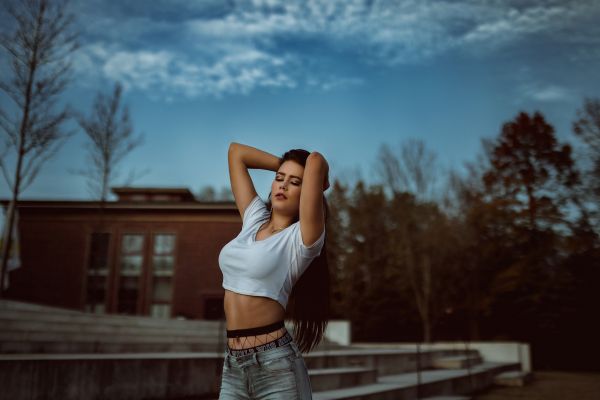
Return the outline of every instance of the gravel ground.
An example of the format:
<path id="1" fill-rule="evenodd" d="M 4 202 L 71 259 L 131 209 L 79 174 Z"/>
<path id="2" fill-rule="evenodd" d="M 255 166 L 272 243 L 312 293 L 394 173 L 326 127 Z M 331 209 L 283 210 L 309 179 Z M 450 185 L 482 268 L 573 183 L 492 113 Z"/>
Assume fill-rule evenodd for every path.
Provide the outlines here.
<path id="1" fill-rule="evenodd" d="M 473 400 L 511 400 L 516 399 L 539 400 L 600 400 L 600 373 L 558 372 L 545 372 L 535 372 L 533 380 L 526 387 L 494 387 L 484 393 L 480 393 L 472 397 Z"/>

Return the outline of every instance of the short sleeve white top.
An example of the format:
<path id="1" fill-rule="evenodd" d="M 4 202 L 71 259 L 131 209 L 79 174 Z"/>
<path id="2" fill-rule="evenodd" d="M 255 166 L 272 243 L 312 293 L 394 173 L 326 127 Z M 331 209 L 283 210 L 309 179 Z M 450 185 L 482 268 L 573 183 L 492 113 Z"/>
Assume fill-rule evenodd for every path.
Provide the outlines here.
<path id="1" fill-rule="evenodd" d="M 325 228 L 315 243 L 309 246 L 304 245 L 302 240 L 299 221 L 272 235 L 262 240 L 256 240 L 257 231 L 264 222 L 269 219 L 270 213 L 265 204 L 258 195 L 250 203 L 244 213 L 241 233 L 231 241 L 224 246 L 219 255 L 219 265 L 223 275 L 223 282 L 222 287 L 237 293 L 271 298 L 277 301 L 286 309 L 288 299 L 294 285 L 316 256 L 320 255 L 325 239 Z"/>

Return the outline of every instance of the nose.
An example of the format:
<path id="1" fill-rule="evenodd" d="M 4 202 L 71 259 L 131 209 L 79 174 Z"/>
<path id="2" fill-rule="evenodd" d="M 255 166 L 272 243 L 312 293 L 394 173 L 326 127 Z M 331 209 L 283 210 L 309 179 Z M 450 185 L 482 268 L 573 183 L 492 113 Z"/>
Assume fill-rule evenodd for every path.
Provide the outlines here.
<path id="1" fill-rule="evenodd" d="M 280 185 L 280 189 L 281 188 L 285 190 L 287 190 L 287 185 L 286 181 L 282 181 Z"/>

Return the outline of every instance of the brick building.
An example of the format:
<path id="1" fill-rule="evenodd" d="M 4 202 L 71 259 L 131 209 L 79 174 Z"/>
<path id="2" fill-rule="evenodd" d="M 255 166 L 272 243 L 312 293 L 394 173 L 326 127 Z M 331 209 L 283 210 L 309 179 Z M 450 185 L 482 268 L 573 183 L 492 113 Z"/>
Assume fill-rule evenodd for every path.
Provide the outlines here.
<path id="1" fill-rule="evenodd" d="M 223 314 L 223 291 L 221 287 L 222 275 L 218 265 L 218 255 L 222 247 L 241 230 L 241 220 L 234 202 L 198 202 L 187 188 L 112 188 L 118 199 L 103 204 L 93 201 L 19 201 L 19 226 L 21 267 L 10 272 L 10 287 L 3 293 L 6 298 L 93 312 L 203 319 L 221 318 Z M 9 203 L 5 200 L 1 202 L 6 209 Z"/>

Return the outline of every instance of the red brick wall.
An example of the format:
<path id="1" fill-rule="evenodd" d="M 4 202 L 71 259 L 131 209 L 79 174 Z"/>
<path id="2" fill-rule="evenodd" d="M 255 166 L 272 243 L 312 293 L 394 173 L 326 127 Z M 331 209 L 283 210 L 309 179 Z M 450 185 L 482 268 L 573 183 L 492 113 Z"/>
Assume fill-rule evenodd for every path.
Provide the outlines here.
<path id="1" fill-rule="evenodd" d="M 62 210 L 20 208 L 20 231 L 22 267 L 10 273 L 10 288 L 5 292 L 7 298 L 81 310 L 85 308 L 86 274 L 91 232 L 100 230 L 111 233 L 110 257 L 109 262 L 113 278 L 109 286 L 111 293 L 107 310 L 114 312 L 117 298 L 117 276 L 115 272 L 119 261 L 121 235 L 125 233 L 144 233 L 146 237 L 146 263 L 151 259 L 150 239 L 151 233 L 172 233 L 176 235 L 173 283 L 172 316 L 184 316 L 188 318 L 202 318 L 204 314 L 204 301 L 208 298 L 223 298 L 222 275 L 218 265 L 218 256 L 222 247 L 241 230 L 241 220 L 235 207 L 225 207 L 221 210 L 132 210 L 106 211 L 100 224 L 97 210 Z M 145 307 L 150 302 L 146 298 Z"/>

